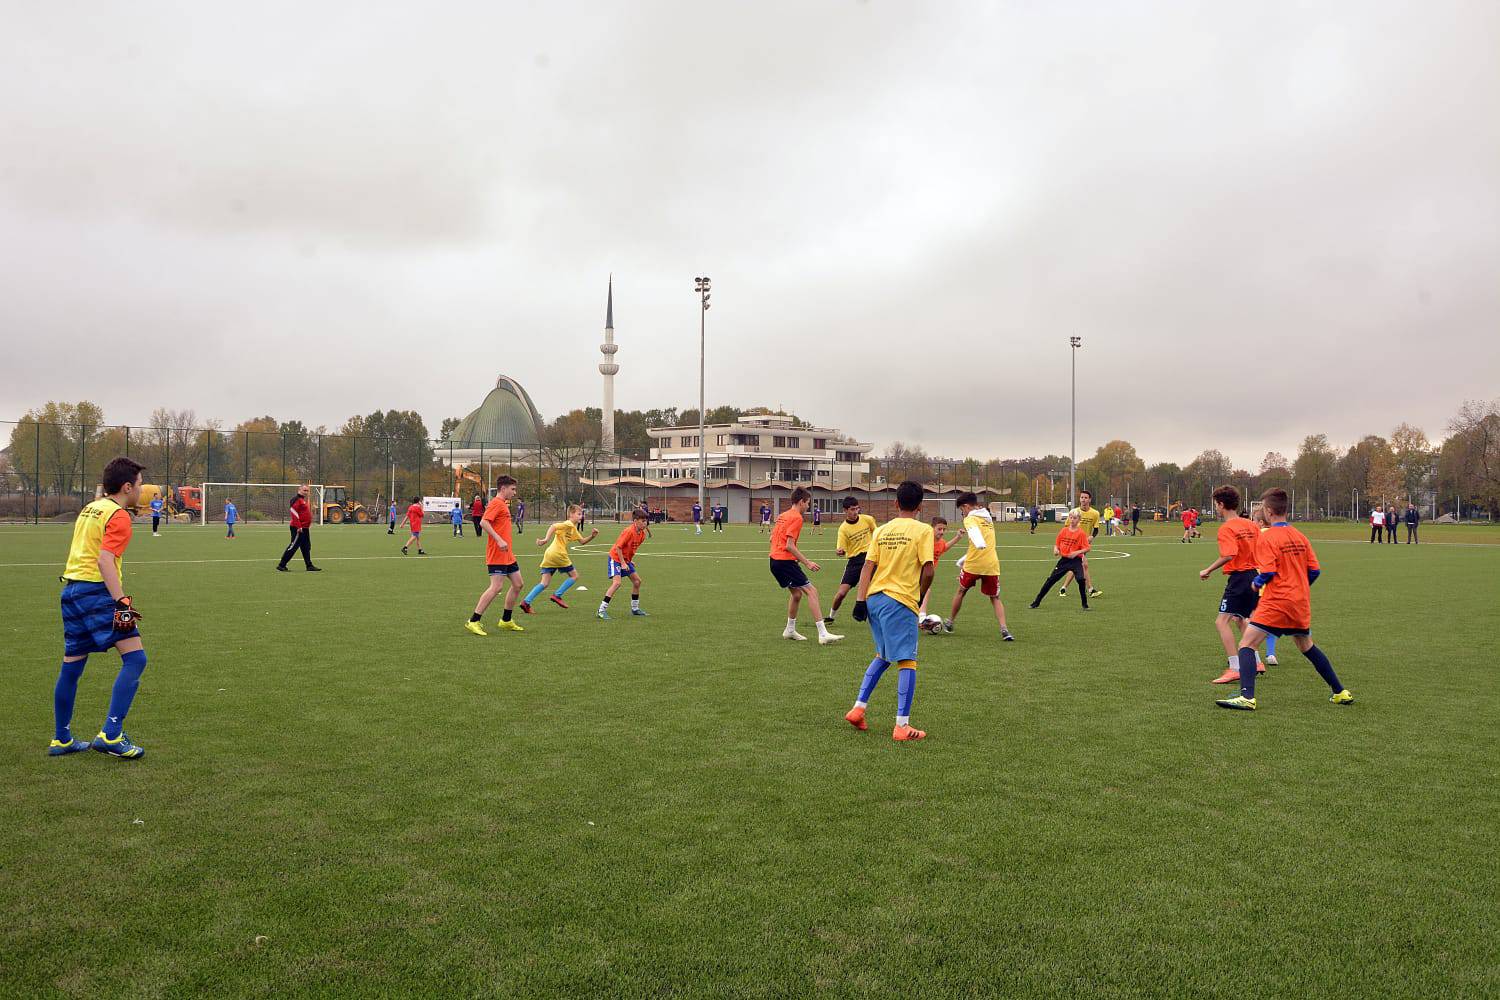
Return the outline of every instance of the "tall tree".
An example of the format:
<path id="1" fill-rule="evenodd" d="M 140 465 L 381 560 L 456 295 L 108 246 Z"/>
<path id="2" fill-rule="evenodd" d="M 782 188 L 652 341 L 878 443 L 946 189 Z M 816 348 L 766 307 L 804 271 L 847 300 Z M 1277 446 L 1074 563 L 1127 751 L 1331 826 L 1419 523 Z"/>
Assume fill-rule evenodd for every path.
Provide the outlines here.
<path id="1" fill-rule="evenodd" d="M 1500 518 L 1500 400 L 1488 401 L 1466 401 L 1448 425 L 1449 437 L 1443 442 L 1440 466 L 1444 489 L 1461 497 L 1466 503 L 1482 505 L 1489 510 L 1492 518 Z"/>
<path id="2" fill-rule="evenodd" d="M 1420 491 L 1427 485 L 1435 465 L 1435 455 L 1431 443 L 1422 429 L 1403 422 L 1392 433 L 1391 444 L 1401 489 L 1407 498 L 1416 499 Z"/>

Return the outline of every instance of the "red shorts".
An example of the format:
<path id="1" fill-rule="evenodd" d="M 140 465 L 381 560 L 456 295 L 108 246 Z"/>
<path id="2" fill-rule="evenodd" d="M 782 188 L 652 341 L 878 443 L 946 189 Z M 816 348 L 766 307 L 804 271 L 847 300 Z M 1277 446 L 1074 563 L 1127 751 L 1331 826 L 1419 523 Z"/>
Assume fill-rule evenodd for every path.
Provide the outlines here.
<path id="1" fill-rule="evenodd" d="M 975 575 L 965 571 L 961 571 L 959 579 L 959 586 L 964 590 L 972 589 L 976 583 L 980 585 L 981 592 L 986 596 L 993 597 L 998 596 L 998 575 Z"/>

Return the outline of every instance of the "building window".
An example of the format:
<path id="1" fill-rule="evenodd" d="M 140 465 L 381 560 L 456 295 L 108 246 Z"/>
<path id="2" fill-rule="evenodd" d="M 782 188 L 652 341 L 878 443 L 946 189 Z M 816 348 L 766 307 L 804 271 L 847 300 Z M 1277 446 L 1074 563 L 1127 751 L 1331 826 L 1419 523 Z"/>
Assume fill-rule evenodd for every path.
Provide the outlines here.
<path id="1" fill-rule="evenodd" d="M 787 436 L 774 436 L 774 447 L 783 448 L 797 449 L 801 447 L 800 438 Z"/>
<path id="2" fill-rule="evenodd" d="M 842 462 L 855 462 L 862 461 L 859 452 L 843 451 L 836 451 L 836 460 Z"/>
<path id="3" fill-rule="evenodd" d="M 726 435 L 722 434 L 716 435 L 716 446 L 724 446 L 726 443 Z"/>
<path id="4" fill-rule="evenodd" d="M 830 475 L 830 471 L 822 469 L 818 469 L 816 473 L 818 477 L 823 478 L 828 478 Z"/>
<path id="5" fill-rule="evenodd" d="M 813 438 L 813 448 L 816 450 L 822 450 L 826 449 L 827 442 L 825 438 Z"/>

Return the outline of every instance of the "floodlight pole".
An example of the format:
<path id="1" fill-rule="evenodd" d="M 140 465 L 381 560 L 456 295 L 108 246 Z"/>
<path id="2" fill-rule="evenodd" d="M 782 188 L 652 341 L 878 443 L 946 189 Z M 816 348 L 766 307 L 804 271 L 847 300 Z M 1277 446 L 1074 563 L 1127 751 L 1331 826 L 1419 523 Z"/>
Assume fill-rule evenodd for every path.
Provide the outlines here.
<path id="1" fill-rule="evenodd" d="M 700 296 L 700 392 L 699 425 L 698 504 L 700 511 L 705 509 L 706 447 L 705 376 L 706 313 L 710 305 L 710 296 L 711 282 L 709 277 L 703 276 L 695 278 L 695 288 Z"/>
<path id="2" fill-rule="evenodd" d="M 1081 336 L 1069 336 L 1072 358 L 1071 403 L 1070 480 L 1070 503 L 1075 502 L 1077 497 L 1076 478 L 1076 354 L 1081 345 Z"/>

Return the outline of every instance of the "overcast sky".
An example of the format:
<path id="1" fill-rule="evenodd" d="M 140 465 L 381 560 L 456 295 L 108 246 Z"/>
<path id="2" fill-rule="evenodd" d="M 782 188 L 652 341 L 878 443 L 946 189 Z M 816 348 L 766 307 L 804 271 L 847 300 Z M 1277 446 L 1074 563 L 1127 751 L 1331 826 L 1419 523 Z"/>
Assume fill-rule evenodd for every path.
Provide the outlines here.
<path id="1" fill-rule="evenodd" d="M 0 3 L 0 339 L 0 419 L 52 399 L 99 401 L 111 421 L 141 422 L 159 405 L 234 422 L 264 413 L 332 426 L 374 408 L 416 408 L 432 428 L 475 407 L 501 372 L 520 380 L 546 416 L 600 401 L 599 352 L 607 274 L 614 272 L 620 408 L 697 404 L 696 274 L 711 275 L 709 403 L 773 404 L 883 446 L 899 439 L 940 454 L 1007 457 L 1068 450 L 1069 335 L 1078 334 L 1079 457 L 1112 436 L 1130 439 L 1147 459 L 1184 461 L 1213 446 L 1244 467 L 1319 430 L 1340 444 L 1410 419 L 1436 438 L 1462 399 L 1500 396 L 1500 3 L 926 3 L 904 2 L 430 4 Z"/>

